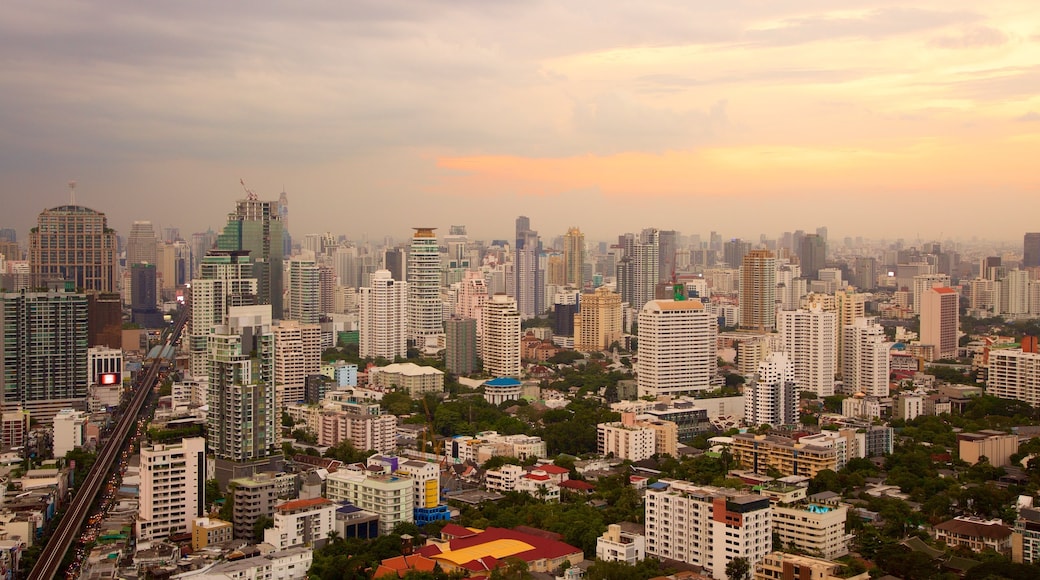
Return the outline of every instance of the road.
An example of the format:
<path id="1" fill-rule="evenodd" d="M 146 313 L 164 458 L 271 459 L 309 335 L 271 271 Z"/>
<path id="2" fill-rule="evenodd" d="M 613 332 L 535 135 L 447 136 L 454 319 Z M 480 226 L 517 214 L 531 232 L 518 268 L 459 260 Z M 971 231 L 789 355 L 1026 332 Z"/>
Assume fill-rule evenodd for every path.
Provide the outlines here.
<path id="1" fill-rule="evenodd" d="M 137 383 L 132 397 L 111 434 L 98 453 L 96 461 L 63 515 L 27 578 L 31 580 L 50 580 L 57 577 L 61 564 L 71 545 L 77 538 L 87 516 L 111 469 L 115 466 L 144 403 L 158 381 L 162 361 L 161 356 L 153 360 Z M 186 306 L 178 317 L 165 343 L 168 347 L 176 343 L 187 321 L 190 310 Z"/>

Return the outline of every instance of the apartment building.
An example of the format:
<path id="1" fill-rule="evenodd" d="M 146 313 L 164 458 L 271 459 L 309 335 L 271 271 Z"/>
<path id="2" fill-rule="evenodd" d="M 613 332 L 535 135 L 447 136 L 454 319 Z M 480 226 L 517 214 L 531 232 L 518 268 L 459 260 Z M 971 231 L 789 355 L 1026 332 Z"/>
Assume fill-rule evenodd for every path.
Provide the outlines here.
<path id="1" fill-rule="evenodd" d="M 788 438 L 772 435 L 758 435 L 750 433 L 734 434 L 731 450 L 735 459 L 748 469 L 764 474 L 770 468 L 774 468 L 784 475 L 798 475 L 812 478 L 822 470 L 837 470 L 837 453 L 834 448 L 817 445 L 800 443 Z"/>
<path id="2" fill-rule="evenodd" d="M 329 475 L 326 481 L 326 497 L 335 502 L 349 502 L 360 509 L 377 514 L 379 518 L 379 534 L 389 534 L 398 522 L 413 522 L 414 514 L 414 491 L 412 479 L 406 476 L 390 474 L 374 475 L 362 471 L 340 470 Z"/>
<path id="3" fill-rule="evenodd" d="M 264 542 L 273 545 L 277 551 L 295 547 L 308 547 L 314 549 L 324 546 L 331 531 L 335 529 L 335 514 L 338 506 L 326 498 L 303 499 L 286 502 L 276 506 L 273 527 L 264 530 Z"/>
<path id="4" fill-rule="evenodd" d="M 191 531 L 191 524 L 194 519 L 203 515 L 203 506 L 205 494 L 204 485 L 206 478 L 205 437 L 183 438 L 179 444 L 159 444 L 142 448 L 141 453 L 139 517 L 136 523 L 136 536 L 141 541 L 163 539 L 173 534 Z"/>

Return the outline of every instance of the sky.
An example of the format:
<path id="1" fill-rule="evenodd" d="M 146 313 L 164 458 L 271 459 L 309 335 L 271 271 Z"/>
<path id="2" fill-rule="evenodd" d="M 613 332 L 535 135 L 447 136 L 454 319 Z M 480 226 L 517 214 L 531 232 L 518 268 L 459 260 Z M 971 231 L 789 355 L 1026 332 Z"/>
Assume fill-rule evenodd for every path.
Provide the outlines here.
<path id="1" fill-rule="evenodd" d="M 533 229 L 550 238 L 578 225 L 593 240 L 650 227 L 743 238 L 827 225 L 832 236 L 1017 239 L 1040 226 L 1040 4 L 1033 0 L 887 2 L 843 0 L 744 1 L 496 0 L 406 0 L 178 2 L 11 0 L 0 24 L 0 227 L 16 227 L 23 237 L 42 209 L 69 203 L 68 181 L 76 180 L 76 202 L 107 213 L 111 226 L 126 234 L 133 219 L 180 228 L 183 234 L 219 228 L 244 192 L 239 180 L 265 200 L 287 191 L 293 236 L 328 231 L 355 239 L 405 238 L 414 226 L 466 225 L 472 238 L 510 238 L 516 215 L 530 215 Z"/>

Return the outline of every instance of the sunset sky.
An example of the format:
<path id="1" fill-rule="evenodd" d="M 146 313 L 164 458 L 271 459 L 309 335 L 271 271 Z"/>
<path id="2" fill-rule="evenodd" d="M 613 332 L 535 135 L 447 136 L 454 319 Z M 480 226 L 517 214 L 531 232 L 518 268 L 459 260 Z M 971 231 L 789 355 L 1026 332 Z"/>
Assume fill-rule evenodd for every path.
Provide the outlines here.
<path id="1" fill-rule="evenodd" d="M 183 234 L 220 227 L 246 184 L 266 200 L 288 192 L 292 235 L 329 231 L 355 238 L 405 237 L 413 226 L 467 225 L 474 238 L 510 238 L 516 215 L 530 215 L 533 228 L 549 238 L 576 224 L 595 240 L 650 226 L 706 236 L 711 229 L 733 238 L 828 226 L 832 236 L 1020 239 L 1024 231 L 1040 231 L 1040 2 L 849 1 L 845 0 L 673 2 L 471 0 L 431 1 L 226 2 L 28 1 L 6 2 L 0 25 L 0 227 L 17 227 L 23 237 L 41 210 L 68 202 L 67 180 L 78 180 L 78 202 L 108 213 L 111 225 L 125 235 L 135 218 L 180 228 Z"/>

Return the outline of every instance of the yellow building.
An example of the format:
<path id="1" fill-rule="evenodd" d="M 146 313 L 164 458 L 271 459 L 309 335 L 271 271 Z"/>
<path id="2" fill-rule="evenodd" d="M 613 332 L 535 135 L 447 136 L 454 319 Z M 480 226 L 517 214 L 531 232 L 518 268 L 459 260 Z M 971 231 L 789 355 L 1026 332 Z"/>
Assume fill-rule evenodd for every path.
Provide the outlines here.
<path id="1" fill-rule="evenodd" d="M 781 552 L 772 552 L 759 561 L 754 570 L 753 580 L 866 580 L 870 577 L 868 571 L 848 578 L 840 574 L 841 564 L 821 559 Z"/>
<path id="2" fill-rule="evenodd" d="M 837 471 L 837 451 L 832 447 L 798 443 L 791 439 L 772 435 L 757 435 L 748 433 L 734 435 L 731 450 L 733 457 L 745 467 L 763 475 L 772 467 L 784 475 L 797 475 L 813 478 L 822 470 Z"/>
<path id="3" fill-rule="evenodd" d="M 210 545 L 219 544 L 233 540 L 233 525 L 229 522 L 214 518 L 201 517 L 194 520 L 191 527 L 192 535 L 192 549 L 196 551 L 200 550 Z"/>
<path id="4" fill-rule="evenodd" d="M 574 349 L 580 352 L 590 352 L 608 350 L 613 343 L 621 338 L 623 321 L 622 316 L 621 295 L 605 287 L 600 287 L 595 292 L 582 294 L 579 313 L 574 315 Z"/>

